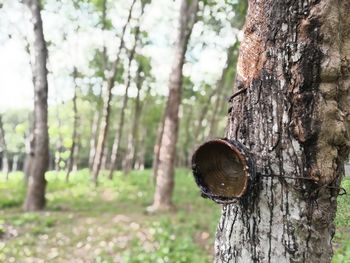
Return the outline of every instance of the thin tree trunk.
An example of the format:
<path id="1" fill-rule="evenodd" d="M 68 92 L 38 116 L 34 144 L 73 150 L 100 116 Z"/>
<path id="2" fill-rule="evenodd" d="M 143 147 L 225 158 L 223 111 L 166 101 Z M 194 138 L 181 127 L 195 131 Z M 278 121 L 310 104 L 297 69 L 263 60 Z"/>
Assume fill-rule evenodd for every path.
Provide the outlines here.
<path id="1" fill-rule="evenodd" d="M 93 164 L 94 159 L 96 150 L 96 143 L 97 135 L 99 120 L 99 111 L 95 111 L 95 112 L 93 115 L 93 117 L 91 123 L 91 135 L 90 142 L 89 161 L 89 169 L 92 170 Z"/>
<path id="2" fill-rule="evenodd" d="M 145 140 L 145 136 L 142 136 L 140 143 L 140 147 L 138 147 L 139 150 L 137 152 L 135 158 L 136 156 L 135 165 L 135 169 L 141 171 L 145 169 L 145 157 L 146 151 Z M 145 134 L 147 134 L 147 130 L 146 128 Z"/>
<path id="3" fill-rule="evenodd" d="M 191 127 L 192 127 L 191 123 L 193 120 L 193 105 L 189 105 L 188 108 L 188 113 L 186 114 L 185 131 L 185 139 L 183 147 L 184 152 L 183 157 L 184 164 L 182 164 L 186 167 L 190 167 L 189 164 L 190 157 L 191 153 L 191 142 L 195 137 L 192 136 Z M 182 155 L 182 151 L 180 151 L 180 155 Z"/>
<path id="4" fill-rule="evenodd" d="M 77 108 L 77 89 L 78 89 L 76 81 L 78 72 L 76 68 L 74 68 L 73 75 L 74 83 L 75 87 L 74 88 L 74 93 L 72 101 L 73 103 L 73 115 L 74 113 L 73 120 L 73 127 L 72 140 L 72 144 L 70 150 L 70 154 L 68 162 L 68 167 L 66 177 L 66 183 L 67 181 L 68 183 L 70 174 L 73 168 L 74 163 L 76 163 L 74 159 L 76 157 L 75 152 L 76 154 L 76 148 L 78 147 L 77 136 L 78 122 L 79 120 Z"/>
<path id="5" fill-rule="evenodd" d="M 164 129 L 162 135 L 159 152 L 159 161 L 156 179 L 156 187 L 153 205 L 147 209 L 151 212 L 157 210 L 166 210 L 172 207 L 172 202 L 171 201 L 174 184 L 174 166 L 177 137 L 178 137 L 178 125 L 179 121 L 178 114 L 181 101 L 182 77 L 182 70 L 188 43 L 192 30 L 194 24 L 195 24 L 198 8 L 198 0 L 183 0 L 181 4 L 179 20 L 179 28 L 175 50 L 175 55 L 169 81 L 169 94 L 165 112 Z"/>
<path id="6" fill-rule="evenodd" d="M 100 170 L 102 157 L 106 139 L 109 127 L 110 111 L 110 105 L 112 97 L 112 90 L 114 86 L 115 80 L 117 73 L 117 69 L 120 59 L 121 50 L 124 46 L 124 37 L 126 30 L 131 18 L 132 13 L 136 0 L 133 0 L 132 4 L 130 8 L 127 20 L 122 30 L 121 39 L 117 55 L 112 67 L 110 78 L 108 80 L 103 109 L 102 119 L 101 122 L 99 135 L 94 159 L 92 172 L 93 174 L 93 179 L 96 187 L 98 183 L 98 177 Z"/>
<path id="7" fill-rule="evenodd" d="M 18 154 L 16 154 L 13 156 L 12 163 L 12 167 L 11 171 L 14 172 L 18 171 L 18 164 L 19 158 Z"/>
<path id="8" fill-rule="evenodd" d="M 222 112 L 223 107 L 227 107 L 225 102 L 226 98 L 225 90 L 226 91 L 232 87 L 234 79 L 234 74 L 233 70 L 236 66 L 237 57 L 238 39 L 229 49 L 228 48 L 226 63 L 224 68 L 220 79 L 217 84 L 215 98 L 213 102 L 212 107 L 213 111 L 209 122 L 209 126 L 208 137 L 212 137 L 217 134 L 218 118 L 218 113 Z"/>
<path id="9" fill-rule="evenodd" d="M 95 155 L 97 146 L 98 134 L 99 123 L 102 113 L 100 105 L 100 102 L 103 102 L 102 93 L 102 87 L 101 86 L 101 91 L 97 99 L 97 109 L 99 110 L 94 109 L 93 113 L 94 111 L 93 117 L 91 121 L 91 136 L 90 140 L 89 163 L 89 168 L 90 172 L 92 172 Z M 103 0 L 102 5 L 102 16 L 101 20 L 102 26 L 102 30 L 105 30 L 107 26 L 107 18 L 106 20 L 107 12 L 107 0 Z M 107 50 L 105 44 L 103 48 L 102 61 L 102 67 L 103 71 L 107 70 L 108 66 Z M 104 81 L 106 81 L 106 77 L 103 73 Z M 100 165 L 103 167 L 103 164 Z M 91 88 L 91 92 L 92 94 L 92 90 Z"/>
<path id="10" fill-rule="evenodd" d="M 108 161 L 109 151 L 107 143 L 104 148 L 103 154 L 101 162 L 101 170 L 107 170 L 108 168 L 107 163 Z"/>
<path id="11" fill-rule="evenodd" d="M 128 141 L 127 153 L 125 158 L 124 173 L 127 174 L 130 172 L 133 166 L 135 159 L 137 149 L 137 145 L 139 134 L 139 124 L 141 115 L 142 105 L 141 101 L 140 100 L 140 93 L 142 88 L 143 78 L 142 79 L 141 74 L 142 70 L 140 65 L 138 68 L 136 79 L 137 95 L 135 101 L 134 115 L 132 127 L 132 130 L 129 136 Z"/>
<path id="12" fill-rule="evenodd" d="M 156 184 L 158 172 L 159 163 L 159 159 L 161 144 L 163 135 L 165 118 L 165 108 L 162 117 L 161 122 L 160 122 L 158 127 L 157 132 L 156 142 L 154 146 L 153 153 L 154 159 L 153 157 L 153 162 L 152 166 L 153 170 L 153 183 Z"/>
<path id="13" fill-rule="evenodd" d="M 62 168 L 61 165 L 63 161 L 62 157 L 63 147 L 63 139 L 61 131 L 62 123 L 61 116 L 60 118 L 59 108 L 60 108 L 57 104 L 56 109 L 56 119 L 58 126 L 58 137 L 56 142 L 55 161 L 55 171 L 58 173 L 61 169 Z M 62 101 L 62 105 L 64 104 Z"/>
<path id="14" fill-rule="evenodd" d="M 45 206 L 45 192 L 46 186 L 45 173 L 47 169 L 49 150 L 48 146 L 49 144 L 47 120 L 47 101 L 48 89 L 46 64 L 47 60 L 47 51 L 43 31 L 42 21 L 40 13 L 40 6 L 38 0 L 25 0 L 25 3 L 31 11 L 34 34 L 34 61 L 32 69 L 33 74 L 34 94 L 34 155 L 31 159 L 30 174 L 28 183 L 26 199 L 24 205 L 24 209 L 27 211 L 33 211 L 42 210 Z"/>
<path id="15" fill-rule="evenodd" d="M 337 205 L 336 201 L 341 180 L 344 175 L 344 161 L 348 155 L 350 147 L 349 109 L 350 93 L 350 51 L 349 18 L 350 2 L 325 0 L 315 1 L 250 0 L 237 69 L 236 85 L 241 94 L 232 97 L 232 110 L 229 118 L 228 139 L 241 141 L 255 157 L 256 167 L 256 181 L 244 198 L 238 199 L 235 203 L 223 206 L 221 219 L 217 230 L 216 245 L 216 262 L 299 262 L 322 263 L 331 262 L 332 252 L 332 239 L 335 230 L 334 221 Z"/>
<path id="16" fill-rule="evenodd" d="M 134 40 L 134 44 L 132 49 L 130 52 L 129 59 L 127 76 L 126 83 L 126 87 L 121 110 L 120 121 L 118 127 L 117 127 L 113 145 L 112 149 L 111 160 L 109 175 L 109 179 L 113 179 L 113 174 L 120 149 L 121 141 L 123 134 L 124 123 L 125 115 L 125 111 L 127 107 L 128 99 L 129 99 L 128 94 L 131 81 L 131 64 L 134 58 L 136 47 L 138 43 L 138 40 L 140 31 L 139 24 L 136 28 L 136 30 Z M 139 18 L 143 15 L 143 11 L 144 9 L 142 8 L 141 14 Z"/>
<path id="17" fill-rule="evenodd" d="M 2 158 L 2 171 L 5 175 L 6 176 L 6 180 L 8 180 L 9 170 L 9 161 L 8 157 L 7 146 L 5 136 L 4 127 L 3 129 L 2 115 L 0 115 L 0 143 Z"/>
<path id="18" fill-rule="evenodd" d="M 74 172 L 78 171 L 79 165 L 80 160 L 79 159 L 80 145 L 81 139 L 81 135 L 78 131 L 76 139 L 76 145 L 74 149 L 73 156 L 74 154 L 73 160 L 73 164 L 72 171 Z"/>

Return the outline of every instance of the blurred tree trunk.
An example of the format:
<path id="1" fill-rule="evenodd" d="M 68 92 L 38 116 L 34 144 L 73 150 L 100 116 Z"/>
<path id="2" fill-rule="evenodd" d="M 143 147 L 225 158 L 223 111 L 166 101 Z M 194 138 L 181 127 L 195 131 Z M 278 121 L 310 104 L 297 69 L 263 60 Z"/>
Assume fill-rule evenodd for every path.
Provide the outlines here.
<path id="1" fill-rule="evenodd" d="M 40 5 L 38 0 L 24 0 L 25 3 L 31 11 L 34 34 L 34 61 L 32 67 L 33 76 L 34 94 L 34 154 L 31 159 L 30 172 L 24 209 L 27 211 L 33 211 L 42 210 L 45 206 L 45 193 L 46 185 L 45 174 L 47 167 L 49 156 L 49 144 L 47 120 L 48 116 L 47 111 L 47 98 L 48 94 L 47 71 L 46 65 L 47 59 L 47 50 L 43 32 L 42 21 L 40 11 Z"/>
<path id="2" fill-rule="evenodd" d="M 184 152 L 180 151 L 179 152 L 181 156 L 183 152 L 183 159 L 184 163 L 182 165 L 186 167 L 190 167 L 189 162 L 192 151 L 191 153 L 192 146 L 191 148 L 193 142 L 193 138 L 197 138 L 192 136 L 192 131 L 193 113 L 193 105 L 189 105 L 188 107 L 188 111 L 185 116 L 186 116 L 185 127 L 184 126 L 185 132 L 185 139 L 183 147 L 183 151 Z"/>
<path id="3" fill-rule="evenodd" d="M 181 101 L 182 77 L 182 70 L 185 58 L 187 47 L 192 30 L 196 20 L 198 8 L 198 0 L 183 0 L 181 4 L 179 19 L 179 28 L 175 50 L 175 54 L 169 81 L 169 94 L 165 112 L 164 126 L 160 144 L 158 166 L 156 180 L 156 187 L 153 205 L 147 209 L 150 211 L 161 210 L 168 210 L 172 205 L 171 201 L 174 183 L 174 166 L 176 145 L 178 134 L 178 125 L 179 121 L 178 114 Z"/>
<path id="4" fill-rule="evenodd" d="M 89 161 L 89 169 L 92 170 L 93 164 L 94 159 L 96 150 L 96 143 L 99 120 L 99 111 L 95 111 L 93 115 L 93 117 L 91 121 L 91 133 L 90 142 Z"/>
<path id="5" fill-rule="evenodd" d="M 127 153 L 126 153 L 124 169 L 124 173 L 127 174 L 132 170 L 133 164 L 135 160 L 137 148 L 137 143 L 139 139 L 139 124 L 141 115 L 142 105 L 141 101 L 140 100 L 140 94 L 142 87 L 143 81 L 143 77 L 141 77 L 142 69 L 143 68 L 139 65 L 137 72 L 136 79 L 137 95 L 135 100 L 134 115 L 131 133 L 130 134 L 128 140 Z"/>
<path id="6" fill-rule="evenodd" d="M 90 140 L 89 161 L 89 170 L 92 171 L 96 150 L 97 145 L 98 135 L 99 122 L 102 116 L 102 111 L 100 106 L 100 102 L 104 102 L 102 97 L 103 93 L 102 91 L 102 87 L 101 86 L 101 91 L 99 95 L 97 101 L 97 109 L 99 110 L 94 109 L 93 112 L 93 117 L 91 121 L 91 135 Z M 102 26 L 101 27 L 103 31 L 107 28 L 107 0 L 103 0 L 102 3 L 102 13 L 101 22 Z M 108 65 L 107 50 L 105 45 L 103 46 L 102 65 L 103 71 L 107 70 L 108 69 Z M 103 160 L 101 165 L 103 171 L 105 168 L 105 162 L 104 164 Z M 106 81 L 106 77 L 103 73 L 104 81 Z M 92 93 L 92 87 L 90 91 L 91 95 Z"/>
<path id="7" fill-rule="evenodd" d="M 56 142 L 55 157 L 55 170 L 57 173 L 62 169 L 61 165 L 63 162 L 62 156 L 63 148 L 63 139 L 61 131 L 62 123 L 62 122 L 59 111 L 60 106 L 56 106 L 56 119 L 58 127 L 58 137 Z M 62 106 L 64 103 L 65 102 L 62 102 Z"/>
<path id="8" fill-rule="evenodd" d="M 217 84 L 216 93 L 212 103 L 211 102 L 212 113 L 209 124 L 208 138 L 215 136 L 217 136 L 218 116 L 220 112 L 222 112 L 223 108 L 226 107 L 226 98 L 228 97 L 226 93 L 232 87 L 234 80 L 234 73 L 236 65 L 238 52 L 237 51 L 239 44 L 238 39 L 232 46 L 228 48 L 227 52 L 226 63 L 219 80 Z"/>
<path id="9" fill-rule="evenodd" d="M 13 156 L 12 163 L 12 167 L 11 172 L 15 172 L 18 171 L 18 164 L 19 158 L 18 154 L 16 154 Z"/>
<path id="10" fill-rule="evenodd" d="M 78 146 L 78 140 L 77 142 L 78 137 L 78 133 L 77 132 L 79 119 L 77 107 L 77 91 L 78 87 L 76 81 L 78 73 L 76 68 L 74 68 L 73 73 L 73 78 L 75 87 L 74 88 L 74 93 L 72 101 L 73 103 L 73 127 L 72 140 L 72 144 L 70 149 L 70 153 L 68 161 L 68 167 L 66 177 L 66 182 L 70 181 L 69 180 L 69 177 L 74 165 L 76 162 L 75 157 L 76 159 L 76 154 Z"/>
<path id="11" fill-rule="evenodd" d="M 133 0 L 131 5 L 126 23 L 123 27 L 119 46 L 117 55 L 115 60 L 112 65 L 111 73 L 107 83 L 107 87 L 104 95 L 105 101 L 104 99 L 103 111 L 98 139 L 96 149 L 93 165 L 92 174 L 93 172 L 93 179 L 96 187 L 98 183 L 98 177 L 100 170 L 101 166 L 101 162 L 106 139 L 109 127 L 110 112 L 111 108 L 112 90 L 114 86 L 115 80 L 117 74 L 117 70 L 120 59 L 120 55 L 122 50 L 124 46 L 124 37 L 126 29 L 129 24 L 134 6 L 137 0 Z"/>
<path id="12" fill-rule="evenodd" d="M 107 143 L 104 148 L 103 154 L 101 162 L 101 170 L 107 170 L 108 165 L 107 167 L 107 165 L 109 153 L 109 149 Z"/>
<path id="13" fill-rule="evenodd" d="M 350 146 L 350 49 L 349 18 L 350 2 L 325 0 L 305 1 L 262 0 L 264 1 L 249 1 L 248 14 L 238 60 L 236 86 L 240 93 L 232 97 L 232 109 L 229 117 L 228 138 L 242 142 L 255 157 L 257 176 L 256 181 L 245 197 L 232 204 L 223 206 L 221 220 L 217 230 L 216 243 L 216 262 L 303 262 L 320 263 L 331 262 L 332 252 L 332 240 L 335 230 L 334 221 L 337 205 L 336 201 L 341 180 L 344 175 L 344 160 L 348 157 Z"/>
<path id="14" fill-rule="evenodd" d="M 120 119 L 118 127 L 117 127 L 113 145 L 111 157 L 111 161 L 109 175 L 109 179 L 113 179 L 113 174 L 118 156 L 121 144 L 122 137 L 123 135 L 124 123 L 125 115 L 125 111 L 127 107 L 129 96 L 128 94 L 130 86 L 131 80 L 131 65 L 134 58 L 135 53 L 138 42 L 139 35 L 140 31 L 139 24 L 136 28 L 134 38 L 134 44 L 131 51 L 130 52 L 128 60 L 129 60 L 128 66 L 128 70 L 126 80 L 126 87 L 122 105 Z M 142 10 L 139 19 L 143 14 L 144 10 L 142 6 Z"/>
<path id="15" fill-rule="evenodd" d="M 3 128 L 2 115 L 0 115 L 0 145 L 2 161 L 2 171 L 6 176 L 6 180 L 8 180 L 9 168 L 9 162 L 7 148 L 5 136 L 4 128 Z"/>
<path id="16" fill-rule="evenodd" d="M 161 121 L 159 124 L 157 131 L 156 143 L 155 143 L 153 151 L 153 162 L 152 166 L 153 170 L 153 181 L 155 185 L 156 183 L 158 171 L 159 159 L 160 150 L 163 134 L 164 129 L 165 113 L 165 108 L 162 116 Z"/>
<path id="17" fill-rule="evenodd" d="M 146 136 L 142 136 L 140 142 L 137 144 L 139 145 L 137 149 L 139 150 L 135 153 L 135 164 L 134 169 L 139 170 L 141 171 L 145 169 L 145 159 L 146 149 L 145 140 Z M 148 133 L 148 129 L 146 127 L 145 132 L 146 135 Z"/>

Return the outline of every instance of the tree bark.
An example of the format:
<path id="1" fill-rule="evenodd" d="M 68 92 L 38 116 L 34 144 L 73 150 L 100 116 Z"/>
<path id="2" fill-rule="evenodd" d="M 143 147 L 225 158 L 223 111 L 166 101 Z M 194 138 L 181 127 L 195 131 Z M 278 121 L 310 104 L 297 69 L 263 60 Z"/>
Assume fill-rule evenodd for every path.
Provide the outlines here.
<path id="1" fill-rule="evenodd" d="M 4 127 L 3 129 L 2 115 L 0 115 L 0 144 L 2 159 L 2 171 L 5 175 L 6 176 L 6 180 L 8 180 L 9 168 L 9 162 L 7 150 L 7 146 L 5 136 Z"/>
<path id="2" fill-rule="evenodd" d="M 47 72 L 46 64 L 47 60 L 47 50 L 43 32 L 42 20 L 41 18 L 39 0 L 26 0 L 25 3 L 31 11 L 34 34 L 34 62 L 32 67 L 34 90 L 34 154 L 31 159 L 30 172 L 24 209 L 27 211 L 33 211 L 42 210 L 45 206 L 45 192 L 46 186 L 45 173 L 47 168 L 49 153 L 48 142 L 49 144 L 47 120 L 47 97 L 48 93 Z"/>
<path id="3" fill-rule="evenodd" d="M 215 246 L 216 250 L 216 262 L 331 262 L 332 252 L 331 241 L 335 231 L 334 222 L 340 182 L 344 174 L 344 161 L 349 153 L 350 111 L 350 48 L 349 19 L 350 1 L 315 0 L 315 1 L 250 0 L 244 32 L 244 40 L 241 45 L 237 71 L 236 87 L 241 93 L 232 97 L 232 109 L 230 114 L 227 138 L 241 142 L 248 148 L 255 157 L 256 165 L 256 181 L 246 195 L 234 203 L 223 206 L 221 219 L 218 226 Z"/>
<path id="4" fill-rule="evenodd" d="M 196 20 L 198 8 L 198 0 L 183 0 L 181 4 L 179 20 L 179 29 L 177 37 L 177 42 L 175 48 L 175 54 L 169 81 L 169 94 L 165 111 L 164 128 L 162 135 L 159 152 L 159 161 L 156 179 L 156 187 L 153 205 L 147 209 L 151 212 L 157 210 L 167 210 L 172 207 L 172 201 L 171 201 L 174 184 L 174 166 L 176 146 L 178 134 L 178 125 L 179 121 L 178 114 L 181 101 L 182 77 L 182 71 L 189 39 Z"/>
<path id="5" fill-rule="evenodd" d="M 93 174 L 93 179 L 96 186 L 98 183 L 98 177 L 100 170 L 101 166 L 101 162 L 107 134 L 109 127 L 110 109 L 110 105 L 112 97 L 112 90 L 114 86 L 115 80 L 117 73 L 117 68 L 120 60 L 120 56 L 122 49 L 124 45 L 124 37 L 126 30 L 131 18 L 132 13 L 136 0 L 133 0 L 129 12 L 127 20 L 122 30 L 121 39 L 117 55 L 115 60 L 112 65 L 112 68 L 110 76 L 108 80 L 106 91 L 102 117 L 97 145 L 94 159 L 92 172 Z"/>
<path id="6" fill-rule="evenodd" d="M 109 175 L 109 179 L 113 179 L 113 173 L 115 168 L 118 155 L 120 148 L 122 138 L 123 134 L 124 124 L 125 114 L 125 110 L 126 110 L 129 97 L 128 93 L 131 81 L 131 64 L 134 58 L 135 53 L 140 31 L 139 24 L 136 28 L 136 30 L 134 40 L 134 44 L 131 51 L 130 50 L 128 68 L 125 93 L 123 99 L 119 124 L 117 128 L 112 149 L 111 160 Z M 139 18 L 143 15 L 143 7 Z"/>
<path id="7" fill-rule="evenodd" d="M 74 89 L 74 93 L 72 101 L 73 103 L 73 127 L 72 140 L 72 144 L 70 149 L 70 153 L 68 163 L 68 167 L 66 177 L 66 183 L 67 181 L 68 183 L 70 174 L 73 168 L 73 165 L 77 162 L 73 159 L 75 159 L 78 146 L 77 137 L 78 139 L 78 133 L 77 133 L 79 117 L 78 118 L 77 103 L 77 89 L 78 89 L 76 81 L 78 72 L 76 68 L 74 68 L 73 73 L 74 85 L 75 85 Z"/>

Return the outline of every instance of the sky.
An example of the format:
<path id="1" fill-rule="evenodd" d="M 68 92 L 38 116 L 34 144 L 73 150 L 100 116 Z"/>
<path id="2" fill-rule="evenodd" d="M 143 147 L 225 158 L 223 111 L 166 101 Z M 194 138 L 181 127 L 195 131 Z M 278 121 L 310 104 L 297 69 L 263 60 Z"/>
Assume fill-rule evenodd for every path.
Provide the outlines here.
<path id="1" fill-rule="evenodd" d="M 49 104 L 54 104 L 71 98 L 73 94 L 72 70 L 74 66 L 87 77 L 79 82 L 82 86 L 93 85 L 98 92 L 104 84 L 101 79 L 95 77 L 95 72 L 89 65 L 96 49 L 101 50 L 106 46 L 108 56 L 112 61 L 117 52 L 120 39 L 118 39 L 122 26 L 125 22 L 131 1 L 109 1 L 108 16 L 114 26 L 113 30 L 102 31 L 98 25 L 99 15 L 92 5 L 86 4 L 77 11 L 72 4 L 72 1 L 64 0 L 48 0 L 42 13 L 45 39 L 49 44 L 49 60 L 47 66 L 49 70 Z M 27 45 L 31 51 L 33 38 L 29 12 L 25 6 L 14 0 L 0 0 L 4 4 L 0 10 L 0 112 L 10 109 L 23 108 L 33 108 L 33 89 L 30 65 L 31 58 L 26 49 Z M 141 21 L 141 29 L 148 33 L 149 43 L 143 47 L 138 48 L 137 52 L 151 57 L 152 72 L 155 77 L 155 82 L 151 84 L 153 92 L 167 95 L 167 83 L 173 55 L 173 50 L 177 29 L 177 20 L 180 1 L 153 0 L 151 4 L 147 6 Z M 203 83 L 214 85 L 219 77 L 225 62 L 226 48 L 234 43 L 235 39 L 240 36 L 239 30 L 233 28 L 228 24 L 223 26 L 218 34 L 202 22 L 198 22 L 193 30 L 187 54 L 187 61 L 183 71 L 185 76 L 190 76 L 195 85 L 195 89 L 200 93 Z M 131 48 L 133 38 L 129 30 L 126 36 L 126 46 Z M 114 94 L 123 94 L 123 85 L 119 84 L 114 89 Z M 133 13 L 133 17 L 137 18 L 140 11 L 137 7 Z M 218 18 L 224 21 L 227 14 L 218 14 Z M 135 87 L 131 86 L 131 97 L 136 93 Z M 224 1 L 218 1 L 218 6 L 225 5 Z M 204 15 L 210 16 L 208 10 L 204 9 Z M 136 72 L 136 64 L 131 71 Z M 136 18 L 131 21 L 136 24 Z"/>

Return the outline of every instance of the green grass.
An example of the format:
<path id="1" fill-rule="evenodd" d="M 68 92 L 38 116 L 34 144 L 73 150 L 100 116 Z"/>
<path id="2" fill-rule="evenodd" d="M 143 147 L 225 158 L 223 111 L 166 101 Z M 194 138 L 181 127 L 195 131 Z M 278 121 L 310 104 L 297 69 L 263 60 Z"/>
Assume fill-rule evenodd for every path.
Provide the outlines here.
<path id="1" fill-rule="evenodd" d="M 126 176 L 116 172 L 113 181 L 106 179 L 106 175 L 102 175 L 97 189 L 92 185 L 88 171 L 83 170 L 72 175 L 69 184 L 64 181 L 64 173 L 57 174 L 53 172 L 47 173 L 48 186 L 47 193 L 47 208 L 45 212 L 37 213 L 22 213 L 21 208 L 25 190 L 21 173 L 10 174 L 10 180 L 6 181 L 0 175 L 0 262 L 20 262 L 25 259 L 34 262 L 65 262 L 79 259 L 85 262 L 126 262 L 130 263 L 143 262 L 212 262 L 214 233 L 220 214 L 220 207 L 211 202 L 200 197 L 199 190 L 195 185 L 191 173 L 186 170 L 177 170 L 174 198 L 176 211 L 151 215 L 145 213 L 145 208 L 151 204 L 154 189 L 151 177 L 151 171 L 145 171 L 133 172 Z"/>
<path id="2" fill-rule="evenodd" d="M 134 172 L 126 176 L 119 172 L 115 173 L 113 181 L 106 179 L 106 175 L 102 175 L 97 190 L 92 184 L 87 169 L 71 175 L 70 183 L 65 183 L 65 173 L 47 172 L 48 187 L 47 192 L 47 208 L 45 212 L 37 213 L 23 213 L 21 209 L 25 191 L 22 173 L 12 173 L 8 182 L 0 174 L 0 262 L 70 262 L 94 262 L 98 263 L 119 262 L 135 263 L 140 262 L 188 262 L 199 263 L 212 262 L 214 233 L 220 214 L 220 207 L 209 200 L 201 198 L 189 170 L 177 170 L 174 197 L 176 211 L 160 214 L 150 215 L 145 213 L 145 209 L 151 202 L 154 189 L 150 171 Z M 338 210 L 336 220 L 337 231 L 334 240 L 335 253 L 333 263 L 350 262 L 350 197 L 345 195 L 338 198 Z M 344 179 L 343 186 L 350 193 L 350 179 Z"/>

